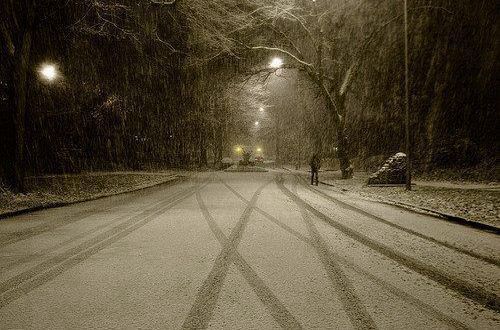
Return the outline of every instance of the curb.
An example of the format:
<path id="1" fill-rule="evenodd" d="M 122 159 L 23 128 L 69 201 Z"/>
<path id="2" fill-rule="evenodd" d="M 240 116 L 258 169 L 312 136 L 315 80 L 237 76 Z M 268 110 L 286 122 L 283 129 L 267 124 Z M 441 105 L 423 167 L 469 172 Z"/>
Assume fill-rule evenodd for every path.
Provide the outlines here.
<path id="1" fill-rule="evenodd" d="M 320 181 L 318 182 L 321 183 L 321 184 L 333 187 L 336 187 L 334 185 L 326 182 Z"/>
<path id="2" fill-rule="evenodd" d="M 390 200 L 374 199 L 370 199 L 358 194 L 357 195 L 364 199 L 388 205 L 396 207 L 415 213 L 429 216 L 429 215 L 449 222 L 492 233 L 496 235 L 500 235 L 500 228 L 495 226 L 475 221 L 458 216 L 442 212 L 436 210 L 430 209 L 406 203 Z M 320 181 L 318 182 L 326 186 L 337 187 L 334 185 L 326 182 Z M 292 170 L 285 167 L 281 167 L 285 170 L 292 173 Z"/>
<path id="3" fill-rule="evenodd" d="M 432 209 L 430 209 L 407 203 L 391 200 L 377 199 L 373 199 L 357 194 L 359 196 L 364 199 L 377 202 L 388 205 L 396 207 L 418 214 L 429 215 L 454 223 L 473 228 L 493 233 L 493 234 L 500 235 L 500 228 L 495 226 L 475 221 L 468 219 L 455 215 L 442 212 Z M 325 182 L 320 181 L 320 183 L 327 186 L 336 187 L 335 185 Z"/>
<path id="4" fill-rule="evenodd" d="M 396 207 L 419 214 L 427 215 L 431 215 L 438 218 L 454 223 L 473 228 L 493 233 L 493 234 L 500 235 L 500 228 L 495 226 L 475 221 L 451 214 L 446 213 L 418 206 L 411 204 L 389 200 L 376 200 L 376 202 Z"/>
<path id="5" fill-rule="evenodd" d="M 39 205 L 22 209 L 3 213 L 0 213 L 0 220 L 16 216 L 34 212 L 43 210 L 48 209 L 66 206 L 91 201 L 97 200 L 109 197 L 121 195 L 135 192 L 140 191 L 159 186 L 165 184 L 171 184 L 184 178 L 185 177 L 174 174 L 164 181 L 147 186 L 136 188 L 134 188 L 120 192 L 107 194 L 94 197 L 86 198 L 80 200 L 63 202 L 50 202 L 46 204 Z"/>

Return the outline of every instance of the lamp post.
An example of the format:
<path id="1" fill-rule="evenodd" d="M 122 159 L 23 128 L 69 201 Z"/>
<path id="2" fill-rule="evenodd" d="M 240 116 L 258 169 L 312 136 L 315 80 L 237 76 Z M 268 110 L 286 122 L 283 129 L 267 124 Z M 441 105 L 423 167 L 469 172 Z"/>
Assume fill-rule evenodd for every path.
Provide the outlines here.
<path id="1" fill-rule="evenodd" d="M 406 170 L 406 190 L 411 191 L 411 156 L 410 133 L 410 121 L 409 106 L 410 108 L 409 99 L 409 66 L 408 43 L 408 15 L 407 0 L 404 0 L 404 27 L 405 49 L 405 146 L 407 159 Z"/>

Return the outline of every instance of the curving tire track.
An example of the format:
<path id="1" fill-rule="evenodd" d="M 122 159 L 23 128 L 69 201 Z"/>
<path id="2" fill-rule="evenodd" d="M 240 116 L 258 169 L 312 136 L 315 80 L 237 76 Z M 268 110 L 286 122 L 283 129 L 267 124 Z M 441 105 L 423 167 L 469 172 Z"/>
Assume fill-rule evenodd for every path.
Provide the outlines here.
<path id="1" fill-rule="evenodd" d="M 185 329 L 194 329 L 207 328 L 208 324 L 211 319 L 225 279 L 229 270 L 229 266 L 235 261 L 237 247 L 241 240 L 244 231 L 249 221 L 250 216 L 263 189 L 268 185 L 270 180 L 257 189 L 250 202 L 246 207 L 219 254 L 215 261 L 213 266 L 209 274 L 199 289 L 195 300 L 182 326 Z"/>
<path id="2" fill-rule="evenodd" d="M 310 217 L 306 209 L 301 204 L 295 203 L 299 208 L 302 217 L 306 225 L 313 246 L 335 290 L 335 294 L 339 297 L 343 307 L 349 318 L 352 325 L 357 329 L 377 329 L 376 325 L 365 306 L 356 294 L 354 287 L 349 279 L 345 274 L 336 259 L 332 255 L 328 253 L 328 246 L 323 239 Z M 296 184 L 294 191 L 296 194 Z"/>
<path id="3" fill-rule="evenodd" d="M 35 260 L 38 258 L 55 251 L 62 247 L 70 244 L 77 240 L 84 238 L 93 234 L 121 220 L 123 220 L 123 216 L 119 216 L 114 218 L 109 222 L 102 224 L 91 229 L 78 234 L 78 235 L 73 236 L 67 240 L 59 243 L 55 245 L 41 250 L 33 254 L 25 255 L 4 264 L 0 265 L 0 273 L 1 273 L 15 266 L 21 265 Z"/>
<path id="4" fill-rule="evenodd" d="M 449 243 L 441 241 L 429 236 L 399 225 L 368 212 L 358 207 L 329 195 L 317 189 L 315 189 L 303 182 L 303 178 L 298 178 L 301 185 L 310 191 L 330 201 L 335 203 L 346 210 L 353 211 L 374 220 L 384 224 L 433 243 L 439 245 L 482 261 L 500 267 L 500 261 L 496 259 L 476 253 L 473 251 L 467 250 Z"/>
<path id="5" fill-rule="evenodd" d="M 124 216 L 118 216 L 105 223 L 104 223 L 86 231 L 80 233 L 66 240 L 55 245 L 41 250 L 36 253 L 27 255 L 21 257 L 1 265 L 0 266 L 0 273 L 12 267 L 36 260 L 38 258 L 48 253 L 54 252 L 63 247 L 72 243 L 77 240 L 82 239 L 91 235 L 124 219 Z M 130 195 L 124 199 L 113 203 L 118 205 L 106 207 L 105 209 L 94 208 L 90 209 L 100 213 L 110 211 L 120 207 L 125 202 L 133 199 L 136 196 Z M 146 204 L 145 209 L 159 204 L 163 201 L 156 201 Z M 178 180 L 168 181 L 167 185 L 173 182 L 177 182 Z M 74 222 L 70 218 L 70 222 L 66 222 L 64 225 Z M 85 210 L 84 212 L 89 212 L 89 210 Z M 134 213 L 138 213 L 136 210 Z M 43 232 L 38 233 L 42 234 Z"/>
<path id="6" fill-rule="evenodd" d="M 234 264 L 266 308 L 271 315 L 278 324 L 285 329 L 301 329 L 302 327 L 292 314 L 287 309 L 283 303 L 279 300 L 267 286 L 265 283 L 237 251 L 235 253 Z M 224 234 L 215 221 L 208 209 L 201 196 L 200 192 L 196 192 L 196 196 L 200 209 L 212 232 L 222 246 L 229 244 L 228 238 Z"/>
<path id="7" fill-rule="evenodd" d="M 52 280 L 64 272 L 85 260 L 117 241 L 121 239 L 150 222 L 166 211 L 192 195 L 208 183 L 196 184 L 196 185 L 177 193 L 163 201 L 138 214 L 100 234 L 82 243 L 19 274 L 1 283 L 0 284 L 0 309 L 4 307 L 13 301 L 30 292 L 36 288 Z"/>
<path id="8" fill-rule="evenodd" d="M 10 235 L 7 238 L 0 240 L 0 248 L 25 240 L 44 233 L 51 231 L 69 224 L 78 222 L 87 218 L 97 212 L 105 212 L 110 211 L 119 207 L 125 203 L 126 203 L 138 197 L 132 192 L 117 200 L 113 201 L 111 205 L 99 206 L 79 211 L 72 215 L 69 219 L 63 215 L 56 220 L 53 220 L 48 223 L 23 230 L 23 232 Z M 179 182 L 185 178 L 178 178 L 167 182 L 164 184 L 168 185 Z"/>
<path id="9" fill-rule="evenodd" d="M 329 257 L 337 260 L 344 266 L 350 269 L 360 275 L 365 277 L 373 283 L 377 285 L 387 292 L 407 303 L 413 306 L 424 314 L 426 314 L 448 326 L 449 328 L 460 329 L 471 329 L 464 324 L 450 317 L 428 304 L 414 297 L 406 292 L 368 272 L 350 261 L 335 253 L 326 245 L 325 250 Z M 312 239 L 303 235 L 285 224 L 267 212 L 256 206 L 254 210 L 266 218 L 272 223 L 278 227 L 284 230 L 299 240 L 313 247 L 314 243 Z M 248 205 L 249 201 L 225 182 L 220 180 L 233 194 Z"/>
<path id="10" fill-rule="evenodd" d="M 412 270 L 420 274 L 429 278 L 447 288 L 496 312 L 500 312 L 500 297 L 493 293 L 489 292 L 478 286 L 458 278 L 445 273 L 432 266 L 426 264 L 416 259 L 392 249 L 340 223 L 332 219 L 323 213 L 319 211 L 298 196 L 294 194 L 287 188 L 286 188 L 281 180 L 277 178 L 276 182 L 281 191 L 287 196 L 313 214 L 314 216 L 353 239 L 377 252 Z"/>

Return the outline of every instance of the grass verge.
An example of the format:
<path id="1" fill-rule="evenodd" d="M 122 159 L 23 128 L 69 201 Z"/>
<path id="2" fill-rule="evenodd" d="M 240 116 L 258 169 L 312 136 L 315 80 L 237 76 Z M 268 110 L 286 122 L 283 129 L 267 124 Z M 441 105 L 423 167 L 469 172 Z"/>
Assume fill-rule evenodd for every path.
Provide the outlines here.
<path id="1" fill-rule="evenodd" d="M 0 218 L 25 211 L 42 209 L 45 208 L 65 205 L 133 191 L 142 189 L 164 183 L 177 178 L 176 172 L 170 171 L 164 171 L 160 172 L 109 172 L 87 173 L 72 175 L 56 175 L 36 177 L 30 177 L 26 179 L 27 193 L 13 193 L 4 187 L 0 187 Z"/>

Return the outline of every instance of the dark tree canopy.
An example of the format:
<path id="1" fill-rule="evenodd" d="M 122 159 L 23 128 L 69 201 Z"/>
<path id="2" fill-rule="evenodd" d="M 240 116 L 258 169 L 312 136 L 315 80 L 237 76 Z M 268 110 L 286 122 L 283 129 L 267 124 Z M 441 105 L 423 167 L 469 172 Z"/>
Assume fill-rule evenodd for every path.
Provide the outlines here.
<path id="1" fill-rule="evenodd" d="M 27 174 L 74 172 L 85 170 L 203 165 L 218 164 L 223 157 L 230 157 L 235 143 L 264 143 L 269 155 L 285 162 L 304 162 L 309 149 L 320 149 L 328 157 L 338 157 L 343 171 L 351 166 L 351 158 L 358 167 L 370 164 L 370 158 L 387 155 L 403 149 L 403 119 L 404 73 L 401 5 L 393 1 L 222 0 L 180 0 L 176 1 L 126 0 L 94 1 L 86 0 L 52 1 L 2 1 L 0 5 L 1 49 L 0 74 L 1 176 L 6 184 L 22 188 L 22 178 Z M 499 18 L 498 1 L 417 0 L 410 2 L 410 39 L 411 127 L 418 171 L 430 171 L 441 168 L 485 166 L 494 171 L 497 165 L 498 141 L 496 134 L 498 124 L 497 97 Z M 252 112 L 262 106 L 268 107 L 270 119 L 256 136 L 249 127 L 253 121 Z M 61 76 L 52 84 L 40 80 L 38 71 L 43 63 L 54 63 Z M 288 78 L 277 78 L 266 66 L 273 55 L 283 57 Z M 269 84 L 272 79 L 288 79 L 294 81 L 284 87 L 282 100 Z M 286 147 L 288 151 L 282 156 L 279 151 Z"/>

